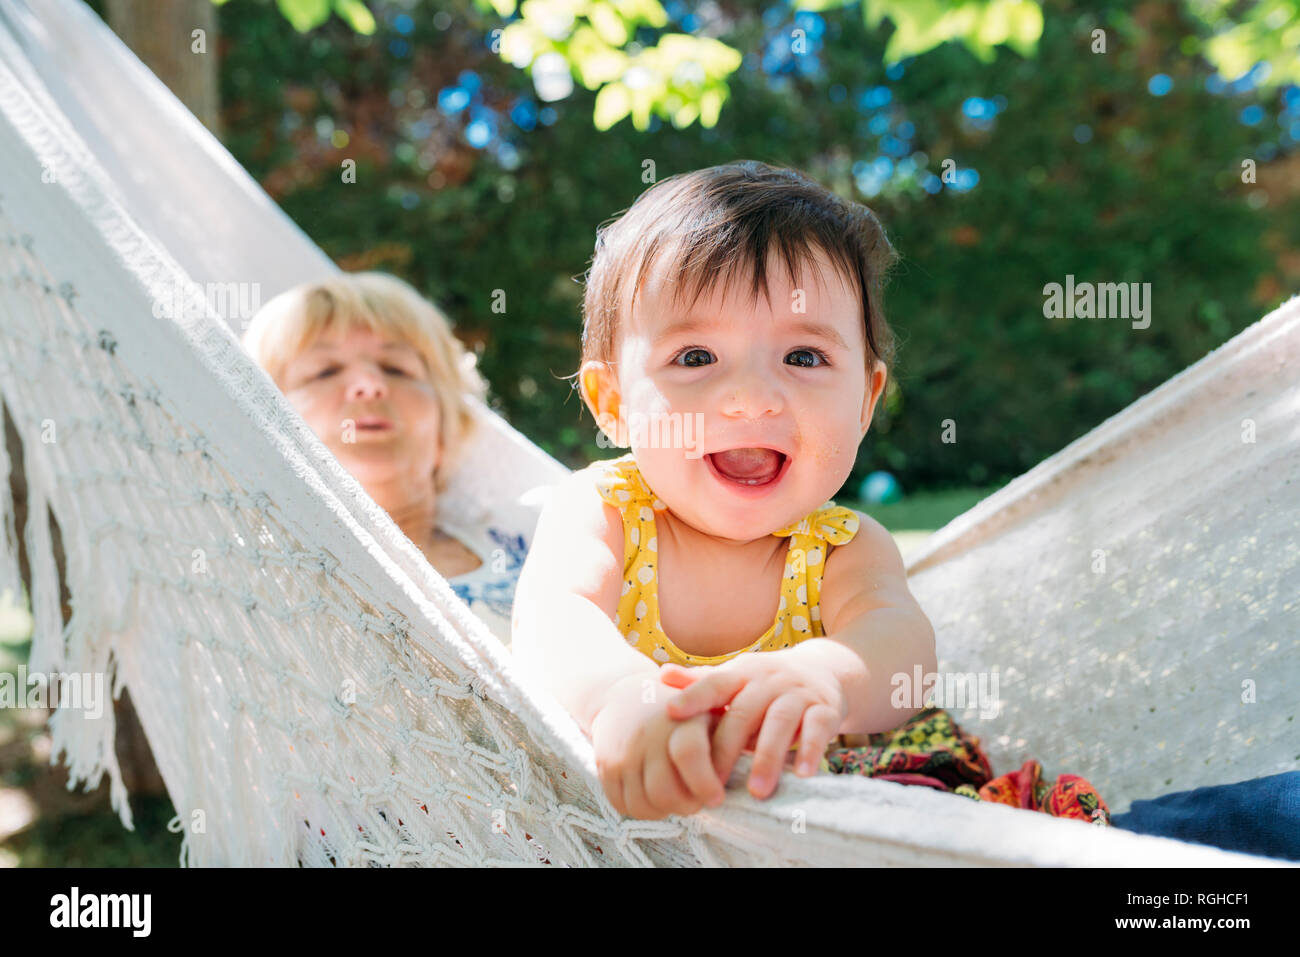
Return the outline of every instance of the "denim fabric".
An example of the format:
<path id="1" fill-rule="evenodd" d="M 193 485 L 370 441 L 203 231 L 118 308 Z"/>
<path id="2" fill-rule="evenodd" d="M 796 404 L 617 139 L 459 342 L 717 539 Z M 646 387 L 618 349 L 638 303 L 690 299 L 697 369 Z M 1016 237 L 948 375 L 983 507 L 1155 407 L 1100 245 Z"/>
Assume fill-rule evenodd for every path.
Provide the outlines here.
<path id="1" fill-rule="evenodd" d="M 1300 861 L 1300 770 L 1230 784 L 1204 787 L 1168 794 L 1152 799 L 1134 801 L 1129 812 L 1112 817 L 1112 825 L 1135 832 L 1214 846 L 1233 851 Z"/>

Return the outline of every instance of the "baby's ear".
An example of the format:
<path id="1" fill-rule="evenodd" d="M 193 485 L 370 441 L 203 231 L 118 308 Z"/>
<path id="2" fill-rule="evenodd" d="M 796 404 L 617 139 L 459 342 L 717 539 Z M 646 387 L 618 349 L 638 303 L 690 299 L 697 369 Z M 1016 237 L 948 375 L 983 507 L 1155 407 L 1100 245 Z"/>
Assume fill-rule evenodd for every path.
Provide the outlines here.
<path id="1" fill-rule="evenodd" d="M 618 391 L 617 379 L 608 363 L 591 359 L 582 365 L 579 375 L 580 390 L 584 401 L 604 435 L 616 446 L 627 445 L 621 439 L 620 420 L 621 396 Z"/>
<path id="2" fill-rule="evenodd" d="M 885 390 L 887 373 L 884 363 L 877 360 L 868 374 L 867 378 L 861 417 L 861 430 L 864 437 L 868 430 L 878 403 Z"/>

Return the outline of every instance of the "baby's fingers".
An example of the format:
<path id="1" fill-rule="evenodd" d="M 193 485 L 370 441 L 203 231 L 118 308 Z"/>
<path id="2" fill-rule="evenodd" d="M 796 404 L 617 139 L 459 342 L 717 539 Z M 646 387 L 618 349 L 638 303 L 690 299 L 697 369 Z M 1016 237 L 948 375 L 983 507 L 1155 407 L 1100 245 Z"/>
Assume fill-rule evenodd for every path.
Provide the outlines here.
<path id="1" fill-rule="evenodd" d="M 707 715 L 680 724 L 670 735 L 668 751 L 673 763 L 683 781 L 694 797 L 707 806 L 716 807 L 725 800 L 725 789 L 716 772 L 711 757 L 711 745 Z"/>
<path id="2" fill-rule="evenodd" d="M 809 707 L 804 713 L 800 738 L 800 745 L 796 762 L 796 773 L 802 776 L 810 776 L 816 773 L 827 748 L 838 732 L 840 717 L 834 708 L 823 704 L 817 704 Z"/>
<path id="3" fill-rule="evenodd" d="M 729 704 L 739 691 L 746 685 L 748 678 L 738 671 L 725 672 L 715 669 L 709 675 L 700 679 L 668 701 L 668 714 L 672 719 L 681 721 Z"/>
<path id="4" fill-rule="evenodd" d="M 798 728 L 807 705 L 806 699 L 796 692 L 780 695 L 766 709 L 758 738 L 749 784 L 751 794 L 760 799 L 765 799 L 773 793 L 783 768 L 785 756 L 796 737 Z"/>

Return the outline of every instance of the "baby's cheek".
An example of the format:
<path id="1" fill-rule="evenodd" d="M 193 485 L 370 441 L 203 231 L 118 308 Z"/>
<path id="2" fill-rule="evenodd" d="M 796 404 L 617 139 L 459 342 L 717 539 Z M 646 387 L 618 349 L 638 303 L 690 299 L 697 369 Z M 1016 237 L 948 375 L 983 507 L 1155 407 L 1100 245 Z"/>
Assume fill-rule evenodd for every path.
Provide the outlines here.
<path id="1" fill-rule="evenodd" d="M 670 399 L 655 386 L 654 382 L 647 378 L 639 378 L 632 382 L 624 382 L 623 403 L 623 411 L 625 415 L 635 413 L 643 414 L 670 411 Z"/>
<path id="2" fill-rule="evenodd" d="M 838 427 L 839 423 L 823 424 L 814 421 L 802 423 L 797 438 L 797 446 L 803 450 L 805 457 L 810 456 L 818 471 L 827 473 L 829 478 L 842 475 L 840 481 L 846 480 L 852 469 L 857 453 L 857 430 Z"/>

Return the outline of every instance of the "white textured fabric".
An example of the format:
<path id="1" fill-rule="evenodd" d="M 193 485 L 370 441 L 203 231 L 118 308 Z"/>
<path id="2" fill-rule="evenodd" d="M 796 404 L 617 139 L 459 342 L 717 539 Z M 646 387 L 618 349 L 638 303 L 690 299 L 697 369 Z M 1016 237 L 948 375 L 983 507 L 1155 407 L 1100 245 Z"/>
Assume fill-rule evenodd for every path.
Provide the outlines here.
<path id="1" fill-rule="evenodd" d="M 439 522 L 440 527 L 461 542 L 478 557 L 482 564 L 476 569 L 447 580 L 452 590 L 506 647 L 512 644 L 512 607 L 519 576 L 543 505 L 543 488 L 526 501 L 489 503 L 486 513 L 475 515 L 475 522 L 467 523 L 463 514 L 444 515 Z"/>
<path id="2" fill-rule="evenodd" d="M 783 778 L 777 795 L 760 803 L 744 792 L 742 760 L 724 807 L 659 823 L 621 819 L 602 796 L 588 741 L 557 703 L 512 670 L 508 653 L 301 421 L 218 315 L 155 319 L 157 292 L 187 281 L 261 282 L 264 297 L 333 268 L 78 0 L 0 4 L 0 392 L 22 436 L 32 515 L 24 532 L 33 567 L 34 669 L 105 673 L 129 688 L 185 833 L 181 861 L 197 865 L 765 864 L 1214 865 L 1276 863 L 859 777 Z M 952 524 L 914 562 L 916 592 L 936 622 L 943 663 L 1008 674 L 1002 715 L 981 725 L 999 772 L 1023 752 L 1091 779 L 1116 810 L 1174 787 L 1223 782 L 1294 767 L 1297 675 L 1295 505 L 1300 476 L 1293 381 L 1300 324 L 1296 301 Z M 565 470 L 482 406 L 483 431 L 440 507 L 470 523 L 490 504 L 539 497 Z M 63 708 L 52 721 L 55 757 L 65 753 L 75 781 L 111 776 L 114 807 L 131 820 L 113 751 L 112 710 L 97 721 Z M 74 616 L 62 630 L 47 506 L 62 531 Z M 18 579 L 10 503 L 1 499 L 0 592 Z M 1248 411 L 1260 437 L 1252 448 L 1230 440 Z M 114 118 L 100 126 L 98 91 L 112 87 Z M 1257 704 L 1239 705 L 1241 677 L 1258 681 Z M 1109 575 L 1091 572 L 1092 548 L 1107 550 Z"/>

